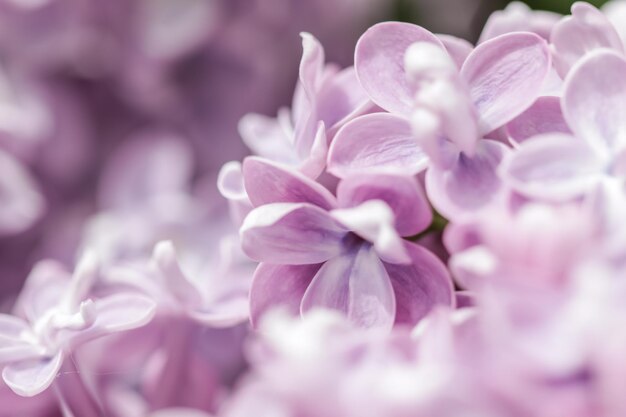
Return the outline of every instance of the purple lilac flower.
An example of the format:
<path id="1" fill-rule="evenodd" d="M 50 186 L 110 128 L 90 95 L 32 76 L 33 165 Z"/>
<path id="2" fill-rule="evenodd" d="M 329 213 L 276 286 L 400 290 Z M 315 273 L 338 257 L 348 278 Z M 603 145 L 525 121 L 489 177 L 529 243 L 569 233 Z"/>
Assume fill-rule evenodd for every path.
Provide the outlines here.
<path id="1" fill-rule="evenodd" d="M 248 214 L 241 228 L 242 246 L 248 256 L 262 262 L 256 270 L 251 290 L 251 314 L 254 322 L 269 306 L 285 303 L 295 312 L 305 313 L 313 308 L 325 307 L 342 311 L 353 321 L 366 327 L 389 327 L 394 323 L 415 323 L 435 304 L 453 304 L 452 286 L 444 266 L 436 257 L 416 244 L 402 240 L 401 236 L 413 236 L 424 230 L 430 222 L 431 212 L 414 178 L 388 174 L 363 175 L 347 178 L 339 183 L 336 197 L 317 183 L 293 171 L 257 158 L 250 157 L 244 161 L 243 172 L 246 189 L 255 209 Z"/>
<path id="2" fill-rule="evenodd" d="M 571 70 L 566 79 L 561 104 L 564 117 L 573 134 L 547 133 L 525 141 L 502 165 L 503 178 L 515 189 L 522 193 L 538 198 L 558 201 L 573 198 L 587 193 L 600 182 L 622 179 L 624 175 L 624 142 L 626 138 L 621 119 L 616 116 L 625 110 L 626 96 L 626 79 L 624 75 L 626 60 L 615 52 L 598 50 L 589 53 Z"/>
<path id="3" fill-rule="evenodd" d="M 12 390 L 21 395 L 30 396 L 38 394 L 49 387 L 62 365 L 64 360 L 78 345 L 111 333 L 135 328 L 147 324 L 154 314 L 155 304 L 149 298 L 135 294 L 122 292 L 95 300 L 88 298 L 91 287 L 97 273 L 97 262 L 92 253 L 86 253 L 72 276 L 54 263 L 39 263 L 30 275 L 18 304 L 26 319 L 8 315 L 1 315 L 3 340 L 0 361 L 5 364 L 2 374 L 4 381 Z"/>
<path id="4" fill-rule="evenodd" d="M 483 139 L 528 108 L 538 96 L 550 66 L 550 59 L 547 46 L 538 36 L 526 33 L 507 34 L 483 43 L 467 56 L 459 70 L 458 65 L 435 36 L 420 27 L 402 23 L 383 23 L 370 28 L 361 38 L 357 46 L 355 65 L 359 79 L 373 101 L 391 114 L 378 113 L 358 118 L 340 130 L 329 152 L 329 171 L 341 177 L 366 170 L 399 169 L 416 174 L 428 167 L 426 178 L 427 193 L 435 208 L 448 217 L 454 218 L 481 207 L 498 197 L 501 184 L 494 171 L 508 148 L 496 141 Z"/>

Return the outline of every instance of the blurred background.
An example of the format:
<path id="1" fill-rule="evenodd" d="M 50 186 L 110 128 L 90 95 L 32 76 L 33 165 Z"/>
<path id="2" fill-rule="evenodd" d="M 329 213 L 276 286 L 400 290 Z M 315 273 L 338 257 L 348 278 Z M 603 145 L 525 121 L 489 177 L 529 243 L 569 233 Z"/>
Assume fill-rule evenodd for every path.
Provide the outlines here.
<path id="1" fill-rule="evenodd" d="M 224 205 L 215 188 L 216 174 L 223 163 L 247 154 L 237 132 L 237 122 L 245 113 L 256 112 L 273 116 L 281 106 L 288 106 L 292 98 L 301 51 L 300 31 L 309 31 L 325 46 L 328 61 L 350 65 L 357 37 L 372 23 L 389 19 L 415 22 L 435 32 L 457 35 L 475 43 L 490 12 L 507 6 L 507 1 L 485 0 L 26 0 L 0 0 L 0 302 L 0 310 L 8 308 L 33 264 L 41 258 L 53 258 L 71 266 L 80 248 L 93 245 L 119 257 L 149 253 L 156 240 L 182 234 L 177 227 L 188 226 L 188 206 L 194 205 L 194 218 L 217 218 Z M 571 2 L 560 0 L 528 1 L 530 7 L 567 13 Z"/>

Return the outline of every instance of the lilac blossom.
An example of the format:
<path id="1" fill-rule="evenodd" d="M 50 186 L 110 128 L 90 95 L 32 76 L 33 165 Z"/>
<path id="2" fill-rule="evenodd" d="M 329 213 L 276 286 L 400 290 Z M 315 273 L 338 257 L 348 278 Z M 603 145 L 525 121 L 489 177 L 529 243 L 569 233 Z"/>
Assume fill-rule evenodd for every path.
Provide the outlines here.
<path id="1" fill-rule="evenodd" d="M 39 263 L 29 277 L 18 307 L 25 313 L 25 319 L 8 315 L 1 316 L 3 340 L 0 361 L 5 365 L 2 374 L 4 380 L 14 392 L 24 396 L 32 396 L 40 393 L 51 385 L 66 357 L 80 344 L 112 333 L 140 327 L 149 322 L 154 314 L 156 304 L 148 298 L 137 294 L 120 292 L 111 296 L 95 299 L 88 297 L 97 273 L 97 262 L 92 253 L 85 253 L 72 276 L 54 263 Z"/>
<path id="2" fill-rule="evenodd" d="M 353 321 L 363 326 L 388 328 L 394 323 L 414 323 L 436 304 L 453 304 L 452 287 L 444 266 L 434 255 L 417 245 L 403 240 L 401 236 L 413 236 L 424 230 L 430 222 L 431 212 L 416 181 L 410 177 L 387 174 L 362 175 L 344 179 L 338 186 L 336 198 L 323 187 L 298 173 L 260 159 L 251 157 L 245 160 L 243 168 L 245 185 L 251 201 L 257 207 L 248 214 L 241 228 L 242 246 L 248 256 L 262 262 L 256 270 L 251 290 L 251 312 L 253 322 L 271 305 L 286 304 L 292 311 L 305 313 L 314 308 L 325 307 L 341 311 Z"/>
<path id="3" fill-rule="evenodd" d="M 370 28 L 361 38 L 357 46 L 355 66 L 361 83 L 374 102 L 391 114 L 378 113 L 358 118 L 341 129 L 331 147 L 329 155 L 329 172 L 342 177 L 352 173 L 370 169 L 402 169 L 415 174 L 427 168 L 426 189 L 432 204 L 447 217 L 455 217 L 479 208 L 496 199 L 502 186 L 494 171 L 508 148 L 496 141 L 483 139 L 527 109 L 538 96 L 550 67 L 550 59 L 546 43 L 536 35 L 525 33 L 506 34 L 479 45 L 464 61 L 460 69 L 436 37 L 420 27 L 402 23 L 383 23 Z M 450 100 L 440 100 L 444 95 Z"/>
<path id="4" fill-rule="evenodd" d="M 620 116 L 626 109 L 626 79 L 623 74 L 626 69 L 626 59 L 612 51 L 599 50 L 589 53 L 571 70 L 566 79 L 561 104 L 563 115 L 573 134 L 546 133 L 525 141 L 518 150 L 508 157 L 501 168 L 503 177 L 511 187 L 524 194 L 537 198 L 555 201 L 562 201 L 586 194 L 600 182 L 623 179 L 624 173 L 624 141 L 626 137 Z"/>

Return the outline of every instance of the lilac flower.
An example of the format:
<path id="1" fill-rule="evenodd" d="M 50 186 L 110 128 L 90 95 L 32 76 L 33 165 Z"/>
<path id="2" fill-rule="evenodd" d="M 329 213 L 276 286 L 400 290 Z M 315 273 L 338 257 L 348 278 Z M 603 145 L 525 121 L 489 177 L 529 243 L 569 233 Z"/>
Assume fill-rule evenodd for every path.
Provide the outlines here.
<path id="1" fill-rule="evenodd" d="M 435 304 L 453 304 L 452 287 L 444 266 L 434 255 L 417 245 L 402 240 L 400 236 L 413 236 L 426 228 L 430 222 L 431 212 L 414 178 L 396 175 L 372 174 L 346 178 L 339 184 L 336 198 L 320 185 L 298 173 L 258 158 L 249 157 L 244 162 L 243 170 L 246 189 L 255 209 L 248 214 L 241 228 L 242 246 L 248 256 L 262 262 L 256 270 L 251 290 L 251 317 L 254 323 L 265 310 L 277 304 L 287 304 L 292 311 L 305 313 L 314 308 L 325 307 L 341 311 L 361 326 L 390 328 L 394 323 L 415 323 Z"/>
<path id="2" fill-rule="evenodd" d="M 172 241 L 162 241 L 155 246 L 151 265 L 129 264 L 115 265 L 106 272 L 106 283 L 134 288 L 158 301 L 158 313 L 166 316 L 187 318 L 211 327 L 229 327 L 248 320 L 248 293 L 254 264 L 246 260 L 238 259 L 239 241 L 225 239 L 220 242 L 219 262 L 210 263 L 203 268 L 192 269 L 191 274 L 185 272 L 193 263 L 189 261 L 181 265 Z"/>
<path id="3" fill-rule="evenodd" d="M 81 260 L 72 276 L 54 263 L 40 263 L 33 271 L 28 280 L 20 302 L 20 307 L 26 315 L 26 320 L 15 316 L 0 315 L 1 329 L 0 361 L 5 365 L 2 375 L 5 382 L 19 395 L 30 396 L 40 393 L 51 385 L 65 358 L 77 346 L 90 340 L 112 333 L 140 327 L 151 320 L 155 309 L 154 302 L 143 296 L 130 293 L 120 293 L 98 299 L 87 298 L 97 273 L 97 264 L 93 254 L 87 253 Z"/>
<path id="4" fill-rule="evenodd" d="M 554 201 L 562 201 L 589 193 L 598 183 L 613 179 L 623 179 L 625 174 L 624 168 L 626 135 L 620 115 L 626 110 L 626 59 L 614 52 L 599 50 L 589 53 L 571 70 L 566 80 L 561 104 L 564 117 L 573 135 L 555 133 L 541 135 L 526 141 L 504 161 L 501 170 L 503 179 L 518 192 L 536 198 Z"/>
<path id="5" fill-rule="evenodd" d="M 402 169 L 409 173 L 418 173 L 427 167 L 426 186 L 429 198 L 437 210 L 448 217 L 460 216 L 477 209 L 497 198 L 501 185 L 494 172 L 507 148 L 496 141 L 482 139 L 526 110 L 538 96 L 550 66 L 550 58 L 545 41 L 529 32 L 504 35 L 479 45 L 464 61 L 460 70 L 435 36 L 420 27 L 401 23 L 383 23 L 370 28 L 361 38 L 357 46 L 355 65 L 359 80 L 373 101 L 391 114 L 378 113 L 361 117 L 349 123 L 338 132 L 329 152 L 328 171 L 340 177 L 357 172 L 374 169 Z"/>

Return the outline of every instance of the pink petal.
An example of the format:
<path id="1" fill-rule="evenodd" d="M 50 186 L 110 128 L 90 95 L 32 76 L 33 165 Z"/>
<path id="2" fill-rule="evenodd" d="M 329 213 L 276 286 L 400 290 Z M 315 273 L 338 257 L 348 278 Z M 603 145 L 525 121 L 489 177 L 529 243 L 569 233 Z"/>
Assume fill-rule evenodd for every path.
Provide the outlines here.
<path id="1" fill-rule="evenodd" d="M 362 35 L 357 44 L 355 54 L 355 66 L 359 80 L 373 102 L 387 111 L 403 115 L 409 115 L 413 109 L 414 91 L 407 78 L 404 69 L 404 56 L 407 48 L 412 44 L 420 41 L 431 42 L 441 46 L 441 42 L 430 32 L 413 24 L 397 22 L 385 22 L 374 25 Z"/>
<path id="2" fill-rule="evenodd" d="M 302 174 L 265 159 L 254 157 L 248 157 L 244 160 L 243 167 L 244 184 L 250 200 L 255 207 L 266 204 L 282 202 L 301 203 L 309 203 L 327 209 L 333 208 L 336 204 L 334 196 L 320 184 L 308 178 Z"/>
<path id="3" fill-rule="evenodd" d="M 144 326 L 152 320 L 156 311 L 156 303 L 148 297 L 130 292 L 126 293 L 121 292 L 116 294 L 99 299 L 95 302 L 97 311 L 97 317 L 95 322 L 93 328 L 103 333 L 108 333 L 125 331 Z"/>
<path id="4" fill-rule="evenodd" d="M 22 341 L 14 341 L 10 344 L 3 342 L 0 338 L 0 364 L 9 363 L 13 363 L 17 361 L 21 361 L 41 358 L 45 351 L 41 346 L 35 345 Z"/>
<path id="5" fill-rule="evenodd" d="M 39 357 L 41 356 L 42 348 L 27 342 L 24 338 L 25 335 L 32 337 L 31 329 L 27 322 L 17 317 L 10 315 L 0 314 L 0 364 Z"/>
<path id="6" fill-rule="evenodd" d="M 449 35 L 443 34 L 436 34 L 437 38 L 441 41 L 448 53 L 452 58 L 456 64 L 459 70 L 462 68 L 463 64 L 474 48 L 472 44 L 464 39 Z"/>
<path id="7" fill-rule="evenodd" d="M 200 309 L 193 309 L 188 312 L 191 318 L 207 326 L 214 328 L 221 328 L 232 327 L 248 320 L 250 313 L 248 296 L 243 294 L 239 297 L 232 297 L 227 300 L 221 300 L 210 305 L 209 307 Z"/>
<path id="8" fill-rule="evenodd" d="M 222 166 L 219 172 L 217 183 L 218 190 L 223 197 L 228 200 L 230 213 L 231 218 L 236 225 L 240 225 L 245 217 L 252 208 L 252 205 L 245 190 L 243 177 L 242 166 L 239 161 L 230 161 Z"/>
<path id="9" fill-rule="evenodd" d="M 602 48 L 608 48 L 623 53 L 623 47 L 619 36 L 614 27 L 603 13 L 590 4 L 582 2 L 576 2 L 571 9 L 572 15 L 564 18 L 554 26 L 550 39 L 554 50 L 555 66 L 559 74 L 564 78 L 568 71 L 586 54 L 591 51 Z"/>
<path id="10" fill-rule="evenodd" d="M 391 328 L 394 322 L 395 310 L 395 299 L 391 283 L 383 265 L 371 245 L 363 244 L 355 251 L 334 258 L 326 262 L 317 273 L 306 292 L 302 301 L 302 310 L 303 314 L 317 308 L 327 308 L 341 311 L 352 321 L 358 325 L 368 328 L 374 327 Z"/>
<path id="11" fill-rule="evenodd" d="M 346 229 L 331 218 L 328 212 L 314 205 L 303 203 L 277 203 L 258 207 L 250 212 L 240 230 L 243 251 L 252 259 L 263 262 L 293 265 L 321 263 L 328 259 L 341 253 L 344 249 L 343 239 L 347 233 Z"/>
<path id="12" fill-rule="evenodd" d="M 548 134 L 535 137 L 527 141 L 517 150 L 504 159 L 501 169 L 503 180 L 515 190 L 525 195 L 537 198 L 553 200 L 566 200 L 582 194 L 600 179 L 604 167 L 602 162 L 586 142 L 571 136 L 562 134 Z"/>
<path id="13" fill-rule="evenodd" d="M 369 97 L 361 86 L 357 77 L 354 67 L 348 67 L 338 73 L 327 82 L 320 91 L 317 98 L 318 118 L 326 125 L 329 130 L 333 129 L 346 123 L 354 118 L 373 105 L 370 101 Z"/>
<path id="14" fill-rule="evenodd" d="M 384 264 L 392 283 L 396 300 L 396 323 L 414 325 L 430 311 L 436 305 L 454 306 L 454 290 L 452 281 L 444 264 L 433 254 L 420 246 L 410 242 L 404 243 L 412 261 L 411 265 Z"/>
<path id="15" fill-rule="evenodd" d="M 563 112 L 569 126 L 576 136 L 586 141 L 599 152 L 605 152 L 609 149 L 617 149 L 626 144 L 626 92 L 626 62 L 623 57 L 616 53 L 605 50 L 601 50 L 591 53 L 572 69 L 564 85 L 563 102 Z"/>
<path id="16" fill-rule="evenodd" d="M 330 148 L 328 158 L 328 171 L 338 177 L 343 178 L 349 175 L 370 172 L 374 170 L 383 170 L 401 172 L 408 175 L 412 175 L 424 170 L 428 162 L 426 155 L 419 147 L 413 135 L 410 124 L 403 118 L 383 113 L 376 113 L 359 117 L 348 123 L 338 132 Z"/>
<path id="17" fill-rule="evenodd" d="M 502 126 L 520 114 L 531 105 L 540 94 L 543 84 L 549 72 L 551 63 L 549 50 L 545 41 L 538 36 L 530 33 L 513 33 L 497 37 L 477 46 L 464 63 L 461 73 L 469 85 L 471 97 L 480 115 L 480 129 L 484 135 Z"/>
<path id="18" fill-rule="evenodd" d="M 17 394 L 22 396 L 29 397 L 39 394 L 45 390 L 52 384 L 58 373 L 63 361 L 63 355 L 60 351 L 54 357 L 45 359 L 24 361 L 12 364 L 5 367 L 2 373 L 2 376 L 6 384 Z"/>
<path id="19" fill-rule="evenodd" d="M 299 81 L 303 87 L 304 91 L 310 102 L 314 101 L 318 88 L 323 76 L 324 70 L 325 55 L 323 47 L 315 37 L 308 33 L 301 32 L 303 52 L 299 69 Z"/>
<path id="20" fill-rule="evenodd" d="M 238 125 L 238 129 L 244 143 L 254 154 L 275 161 L 290 165 L 296 165 L 298 162 L 290 137 L 293 133 L 292 129 L 288 131 L 288 127 L 281 123 L 280 114 L 278 118 L 270 118 L 266 116 L 258 114 L 250 113 L 241 118 Z"/>
<path id="21" fill-rule="evenodd" d="M 296 137 L 296 146 L 300 148 L 298 151 L 301 157 L 301 161 L 298 166 L 298 170 L 308 177 L 314 179 L 318 177 L 324 170 L 326 162 L 328 150 L 328 140 L 326 134 L 326 127 L 324 123 L 317 120 L 316 114 L 311 114 L 307 122 L 310 126 L 303 136 Z"/>
<path id="22" fill-rule="evenodd" d="M 460 154 L 454 165 L 448 169 L 442 169 L 436 166 L 430 167 L 426 175 L 426 188 L 427 194 L 432 204 L 441 214 L 450 219 L 457 219 L 465 215 L 469 215 L 497 198 L 502 190 L 501 182 L 496 173 L 497 168 L 502 158 L 509 150 L 504 144 L 490 140 L 481 140 L 474 156 L 470 158 L 464 154 Z"/>
<path id="23" fill-rule="evenodd" d="M 401 236 L 414 236 L 428 227 L 432 220 L 432 211 L 416 179 L 410 176 L 386 174 L 365 173 L 361 175 L 353 175 L 340 182 L 337 191 L 338 202 L 340 207 L 354 207 L 366 201 L 376 199 L 384 201 L 393 211 L 395 218 L 395 228 Z"/>
<path id="24" fill-rule="evenodd" d="M 163 278 L 167 289 L 171 294 L 183 304 L 188 304 L 192 306 L 196 306 L 200 304 L 201 298 L 199 291 L 187 278 L 180 267 L 175 249 L 171 241 L 161 241 L 154 247 L 153 259 Z"/>
<path id="25" fill-rule="evenodd" d="M 571 133 L 562 113 L 560 99 L 560 97 L 548 96 L 539 97 L 535 103 L 523 113 L 507 124 L 506 129 L 510 139 L 515 143 L 519 144 L 536 135 L 547 133 Z"/>
<path id="26" fill-rule="evenodd" d="M 260 263 L 255 272 L 250 293 L 250 319 L 253 326 L 258 325 L 260 318 L 270 309 L 278 307 L 286 308 L 288 312 L 298 316 L 300 312 L 300 307 L 304 293 L 321 266 L 320 264 L 308 265 L 276 265 L 265 263 Z"/>
<path id="27" fill-rule="evenodd" d="M 30 331 L 30 327 L 26 321 L 18 317 L 6 314 L 0 314 L 0 347 L 2 347 L 5 342 L 10 341 L 15 341 L 19 340 L 22 333 Z"/>

